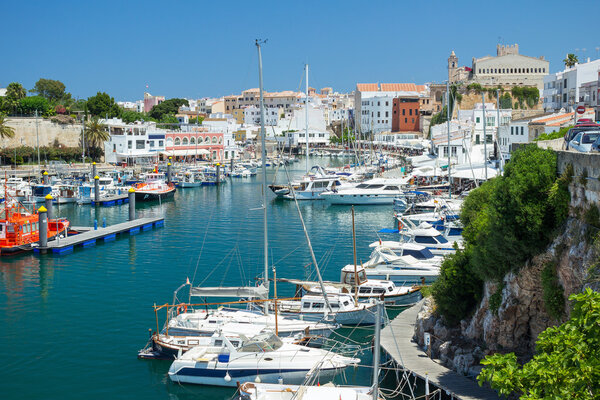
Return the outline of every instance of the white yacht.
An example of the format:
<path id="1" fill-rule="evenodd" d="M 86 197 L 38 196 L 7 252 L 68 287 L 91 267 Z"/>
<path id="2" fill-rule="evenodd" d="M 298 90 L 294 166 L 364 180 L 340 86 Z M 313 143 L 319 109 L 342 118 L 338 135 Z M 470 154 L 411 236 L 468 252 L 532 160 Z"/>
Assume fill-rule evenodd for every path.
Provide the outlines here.
<path id="1" fill-rule="evenodd" d="M 436 266 L 440 266 L 443 260 L 443 255 L 434 255 L 433 252 L 424 245 L 408 241 L 384 241 L 380 240 L 370 244 L 369 247 L 374 248 L 381 246 L 388 248 L 398 255 L 402 256 L 406 255 L 414 257 L 419 262 L 429 264 Z"/>
<path id="2" fill-rule="evenodd" d="M 294 199 L 289 186 L 293 186 L 297 200 L 322 200 L 321 194 L 334 191 L 353 185 L 345 182 L 338 176 L 334 174 L 328 174 L 321 166 L 313 166 L 310 170 L 308 174 L 304 175 L 300 181 L 293 182 L 290 184 L 279 185 L 273 184 L 268 186 L 279 198 Z"/>
<path id="3" fill-rule="evenodd" d="M 412 256 L 398 256 L 391 249 L 381 246 L 377 246 L 373 251 L 369 260 L 365 263 L 360 264 L 364 266 L 368 279 L 388 280 L 404 286 L 409 285 L 429 284 L 436 280 L 439 275 L 439 267 L 430 264 L 420 263 Z"/>
<path id="4" fill-rule="evenodd" d="M 285 343 L 273 333 L 265 333 L 248 338 L 243 335 L 234 336 L 217 333 L 211 337 L 210 344 L 197 346 L 178 357 L 171 365 L 168 375 L 173 382 L 235 387 L 238 383 L 255 382 L 294 384 L 301 384 L 308 374 L 318 370 L 320 379 L 325 382 L 331 380 L 338 373 L 350 365 L 360 363 L 359 359 L 345 357 L 325 350 Z"/>
<path id="5" fill-rule="evenodd" d="M 402 189 L 407 183 L 407 178 L 396 179 L 374 178 L 352 187 L 342 188 L 322 194 L 322 198 L 330 204 L 361 205 L 386 204 L 393 204 L 394 198 L 402 194 Z"/>

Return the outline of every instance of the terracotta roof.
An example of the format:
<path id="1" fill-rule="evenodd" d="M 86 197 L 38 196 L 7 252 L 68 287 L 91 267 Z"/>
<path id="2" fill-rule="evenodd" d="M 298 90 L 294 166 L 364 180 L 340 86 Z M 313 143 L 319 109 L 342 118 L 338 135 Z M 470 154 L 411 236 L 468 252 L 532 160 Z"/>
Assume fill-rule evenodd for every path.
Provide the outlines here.
<path id="1" fill-rule="evenodd" d="M 536 119 L 536 120 L 531 122 L 538 124 L 538 123 L 542 124 L 552 122 L 556 122 L 560 120 L 571 119 L 571 117 L 575 114 L 571 112 L 572 113 L 566 113 L 553 116 L 545 118 Z"/>
<path id="2" fill-rule="evenodd" d="M 357 90 L 360 91 L 378 91 L 378 84 L 365 84 L 357 83 Z"/>

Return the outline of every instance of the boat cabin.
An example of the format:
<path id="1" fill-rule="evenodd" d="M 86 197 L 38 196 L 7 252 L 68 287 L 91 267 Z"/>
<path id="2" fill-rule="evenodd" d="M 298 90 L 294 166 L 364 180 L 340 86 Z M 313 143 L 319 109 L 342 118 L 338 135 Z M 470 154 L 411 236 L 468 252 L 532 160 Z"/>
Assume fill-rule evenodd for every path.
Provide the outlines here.
<path id="1" fill-rule="evenodd" d="M 300 313 L 326 313 L 328 312 L 324 297 L 316 295 L 306 295 L 302 297 Z M 333 312 L 340 311 L 351 311 L 354 307 L 354 300 L 350 294 L 337 294 L 335 295 L 328 295 L 328 300 Z"/>

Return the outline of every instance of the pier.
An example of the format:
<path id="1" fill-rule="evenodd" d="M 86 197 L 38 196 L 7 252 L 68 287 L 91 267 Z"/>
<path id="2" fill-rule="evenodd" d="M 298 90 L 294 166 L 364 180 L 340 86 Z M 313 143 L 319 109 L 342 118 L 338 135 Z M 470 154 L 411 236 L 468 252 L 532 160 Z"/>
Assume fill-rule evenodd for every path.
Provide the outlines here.
<path id="1" fill-rule="evenodd" d="M 91 205 L 93 206 L 97 205 L 106 207 L 111 206 L 124 204 L 129 202 L 128 197 L 128 193 L 126 192 L 121 194 L 104 197 L 101 197 L 97 203 L 92 197 L 91 201 Z"/>
<path id="2" fill-rule="evenodd" d="M 72 228 L 72 230 L 77 230 L 81 232 L 72 236 L 51 241 L 44 247 L 35 247 L 34 253 L 42 253 L 51 252 L 55 254 L 60 254 L 72 251 L 76 246 L 87 247 L 94 246 L 99 239 L 105 242 L 115 240 L 117 235 L 127 233 L 132 234 L 136 234 L 142 231 L 150 230 L 154 227 L 160 227 L 164 226 L 164 217 L 154 217 L 152 218 L 141 218 L 105 227 L 100 227 L 97 229 L 84 227 L 82 228 Z"/>
<path id="3" fill-rule="evenodd" d="M 449 369 L 432 359 L 423 351 L 419 348 L 418 344 L 412 341 L 417 315 L 421 309 L 424 300 L 401 313 L 384 328 L 381 333 L 381 346 L 383 350 L 394 362 L 400 368 L 404 368 L 420 378 L 424 382 L 427 376 L 430 384 L 446 392 L 455 399 L 470 400 L 498 400 L 499 396 L 492 389 L 480 387 L 477 382 L 468 378 Z"/>

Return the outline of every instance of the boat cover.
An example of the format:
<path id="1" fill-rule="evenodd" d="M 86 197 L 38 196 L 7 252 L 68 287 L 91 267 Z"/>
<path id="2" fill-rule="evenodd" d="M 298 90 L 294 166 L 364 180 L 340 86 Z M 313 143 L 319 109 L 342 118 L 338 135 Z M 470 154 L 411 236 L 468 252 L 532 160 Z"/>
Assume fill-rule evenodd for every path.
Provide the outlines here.
<path id="1" fill-rule="evenodd" d="M 250 298 L 248 297 L 266 299 L 268 296 L 268 290 L 265 286 L 261 285 L 256 287 L 192 287 L 190 290 L 190 295 L 200 297 L 239 297 Z"/>

